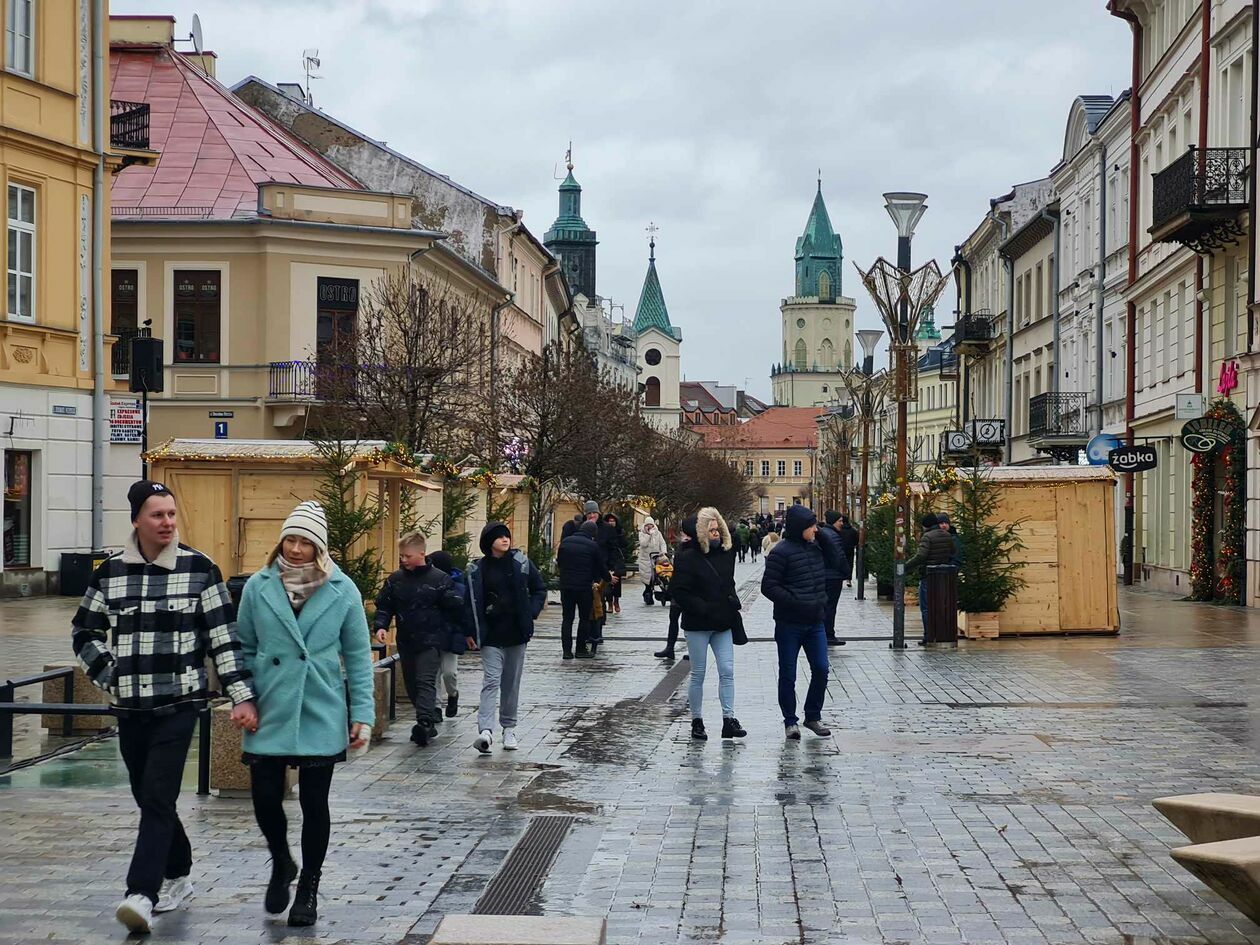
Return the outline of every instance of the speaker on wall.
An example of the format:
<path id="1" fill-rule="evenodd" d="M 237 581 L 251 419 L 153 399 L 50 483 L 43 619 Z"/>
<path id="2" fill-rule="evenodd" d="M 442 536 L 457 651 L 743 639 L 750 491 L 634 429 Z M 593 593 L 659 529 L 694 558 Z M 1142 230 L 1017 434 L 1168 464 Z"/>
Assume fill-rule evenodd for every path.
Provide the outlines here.
<path id="1" fill-rule="evenodd" d="M 138 336 L 131 339 L 131 366 L 129 382 L 130 391 L 138 393 L 145 391 L 152 393 L 162 392 L 164 385 L 163 359 L 164 355 L 163 339 L 146 336 Z"/>

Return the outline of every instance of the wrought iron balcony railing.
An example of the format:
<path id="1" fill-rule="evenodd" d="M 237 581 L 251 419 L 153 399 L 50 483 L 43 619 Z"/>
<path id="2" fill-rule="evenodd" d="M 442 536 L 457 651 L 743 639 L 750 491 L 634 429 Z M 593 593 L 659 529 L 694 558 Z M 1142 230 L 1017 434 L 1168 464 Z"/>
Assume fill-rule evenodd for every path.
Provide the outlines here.
<path id="1" fill-rule="evenodd" d="M 1089 433 L 1087 414 L 1088 394 L 1081 392 L 1066 393 L 1044 393 L 1033 396 L 1029 403 L 1029 437 L 1034 440 L 1054 438 L 1088 439 Z"/>
<path id="2" fill-rule="evenodd" d="M 997 338 L 997 320 L 988 310 L 963 314 L 957 318 L 954 329 L 954 337 L 956 345 L 974 349 L 985 347 Z"/>
<path id="3" fill-rule="evenodd" d="M 144 103 L 110 100 L 110 143 L 113 148 L 135 150 L 148 150 L 150 146 L 150 104 Z"/>
<path id="4" fill-rule="evenodd" d="M 111 354 L 111 371 L 113 377 L 125 377 L 130 375 L 131 361 L 131 339 L 140 335 L 140 330 L 133 328 L 119 328 L 112 332 L 117 339 L 113 346 Z"/>
<path id="5" fill-rule="evenodd" d="M 1207 252 L 1236 241 L 1243 233 L 1236 216 L 1248 206 L 1247 184 L 1249 175 L 1250 153 L 1246 148 L 1200 148 L 1192 147 L 1153 177 L 1151 236 L 1157 241 L 1183 243 L 1198 252 Z"/>
<path id="6" fill-rule="evenodd" d="M 269 363 L 269 398 L 275 400 L 298 401 L 316 401 L 341 400 L 353 395 L 365 368 L 350 364 L 319 361 L 282 361 Z"/>

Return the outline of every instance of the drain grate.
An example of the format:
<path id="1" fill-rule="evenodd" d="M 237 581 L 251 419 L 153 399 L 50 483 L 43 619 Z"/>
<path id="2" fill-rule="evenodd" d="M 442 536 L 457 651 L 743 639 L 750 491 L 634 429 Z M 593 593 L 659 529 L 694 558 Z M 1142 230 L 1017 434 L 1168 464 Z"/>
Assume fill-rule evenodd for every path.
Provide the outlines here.
<path id="1" fill-rule="evenodd" d="M 479 915 L 521 915 L 528 914 L 564 839 L 575 819 L 571 816 L 539 816 L 531 819 L 529 826 L 485 889 L 472 911 Z"/>
<path id="2" fill-rule="evenodd" d="M 682 682 L 690 674 L 690 662 L 681 660 L 668 670 L 665 675 L 653 689 L 640 700 L 642 704 L 651 705 L 662 705 L 667 702 Z"/>

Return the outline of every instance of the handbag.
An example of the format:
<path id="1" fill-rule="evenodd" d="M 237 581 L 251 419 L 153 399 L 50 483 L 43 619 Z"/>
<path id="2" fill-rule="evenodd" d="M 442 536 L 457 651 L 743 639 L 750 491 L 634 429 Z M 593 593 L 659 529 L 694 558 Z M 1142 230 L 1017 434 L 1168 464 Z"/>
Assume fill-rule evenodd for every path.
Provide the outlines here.
<path id="1" fill-rule="evenodd" d="M 731 625 L 732 641 L 735 646 L 747 645 L 748 639 L 741 615 L 742 603 L 737 595 L 733 591 L 727 593 L 726 598 L 727 603 L 731 609 Z M 721 583 L 721 578 L 711 563 L 706 558 L 705 562 L 717 580 Z"/>

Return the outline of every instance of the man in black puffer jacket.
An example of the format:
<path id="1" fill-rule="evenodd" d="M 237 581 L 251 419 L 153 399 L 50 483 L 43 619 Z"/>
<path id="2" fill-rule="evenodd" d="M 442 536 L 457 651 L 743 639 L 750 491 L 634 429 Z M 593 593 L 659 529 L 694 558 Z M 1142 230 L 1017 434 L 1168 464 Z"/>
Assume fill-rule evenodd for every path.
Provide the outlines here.
<path id="1" fill-rule="evenodd" d="M 557 553 L 557 559 L 562 605 L 562 639 L 563 659 L 588 658 L 593 655 L 588 646 L 591 635 L 591 624 L 594 599 L 593 584 L 610 579 L 607 561 L 598 541 L 598 525 L 592 521 L 583 522 L 576 533 L 562 540 Z M 577 646 L 575 652 L 573 644 L 573 625 L 575 613 L 578 621 Z"/>
<path id="2" fill-rule="evenodd" d="M 783 539 L 767 554 L 761 592 L 774 603 L 775 636 L 778 652 L 778 693 L 787 739 L 800 740 L 795 687 L 799 651 L 804 648 L 811 675 L 804 707 L 804 726 L 819 736 L 830 736 L 830 731 L 820 720 L 829 672 L 829 665 L 825 632 L 826 574 L 823 552 L 813 540 L 817 530 L 817 518 L 810 509 L 802 505 L 794 505 L 786 511 Z"/>
<path id="3" fill-rule="evenodd" d="M 825 635 L 829 646 L 845 645 L 835 635 L 835 619 L 844 579 L 845 561 L 841 537 L 834 524 L 839 518 L 839 514 L 833 511 L 828 511 L 825 516 L 826 524 L 818 524 L 815 541 L 823 552 L 826 575 L 826 586 Z"/>

